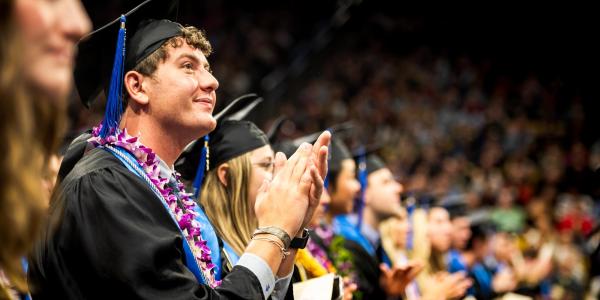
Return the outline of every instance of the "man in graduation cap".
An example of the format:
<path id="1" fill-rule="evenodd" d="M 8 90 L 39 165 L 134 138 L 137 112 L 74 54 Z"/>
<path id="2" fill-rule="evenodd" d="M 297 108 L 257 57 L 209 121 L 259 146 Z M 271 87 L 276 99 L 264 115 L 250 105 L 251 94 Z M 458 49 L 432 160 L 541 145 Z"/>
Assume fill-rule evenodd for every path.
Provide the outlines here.
<path id="1" fill-rule="evenodd" d="M 66 154 L 60 173 L 64 178 L 51 203 L 47 230 L 32 256 L 29 275 L 34 299 L 222 299 L 258 299 L 270 297 L 275 286 L 275 274 L 290 274 L 293 266 L 284 263 L 292 240 L 309 220 L 322 192 L 329 134 L 325 132 L 314 145 L 304 144 L 288 161 L 283 154 L 276 155 L 274 179 L 270 182 L 265 182 L 257 198 L 255 209 L 260 232 L 270 238 L 251 241 L 237 264 L 225 278 L 218 278 L 206 234 L 210 230 L 196 221 L 197 205 L 185 190 L 172 166 L 187 144 L 213 131 L 216 122 L 212 115 L 218 83 L 211 73 L 206 57 L 212 50 L 203 32 L 193 27 L 184 27 L 172 20 L 177 6 L 175 1 L 147 0 L 126 14 L 94 32 L 80 42 L 75 79 L 81 99 L 88 105 L 104 87 L 108 106 L 102 124 L 92 130 L 91 135 L 76 139 Z"/>
<path id="2" fill-rule="evenodd" d="M 403 295 L 406 287 L 419 272 L 423 266 L 412 262 L 405 266 L 392 266 L 391 261 L 383 249 L 381 243 L 379 228 L 381 222 L 397 213 L 401 209 L 400 196 L 403 188 L 396 180 L 381 158 L 372 151 L 367 152 L 362 149 L 355 157 L 358 163 L 358 177 L 361 184 L 361 192 L 360 201 L 355 214 L 340 215 L 335 218 L 333 223 L 337 233 L 341 234 L 347 241 L 344 246 L 356 256 L 362 259 L 355 259 L 353 263 L 356 269 L 360 273 L 358 287 L 369 300 L 371 296 L 382 297 L 399 297 Z"/>
<path id="3" fill-rule="evenodd" d="M 389 266 L 380 268 L 380 263 L 386 261 L 384 252 L 380 246 L 378 228 L 382 220 L 393 215 L 400 206 L 400 195 L 402 188 L 395 180 L 391 172 L 379 157 L 371 153 L 366 161 L 359 161 L 359 171 L 362 175 L 364 189 L 368 187 L 368 199 L 365 208 L 366 222 L 358 221 L 363 215 L 363 208 L 354 208 L 354 198 L 360 193 L 361 185 L 356 178 L 356 162 L 351 152 L 340 137 L 353 126 L 349 123 L 334 126 L 330 129 L 334 134 L 330 147 L 330 159 L 327 189 L 332 197 L 327 213 L 327 221 L 313 232 L 312 238 L 320 247 L 327 249 L 339 273 L 350 278 L 359 288 L 354 293 L 355 299 L 383 299 L 389 296 L 398 298 L 404 293 L 404 289 L 420 269 L 420 266 L 410 264 L 410 267 L 396 268 Z M 276 143 L 275 148 L 289 151 L 301 142 L 314 140 L 317 134 L 312 134 L 297 139 L 291 142 Z M 355 210 L 360 211 L 357 215 L 348 216 Z"/>
<path id="4" fill-rule="evenodd" d="M 463 257 L 463 253 L 471 236 L 471 222 L 467 214 L 467 207 L 462 195 L 452 195 L 443 201 L 443 205 L 448 211 L 452 225 L 451 237 L 452 241 L 452 245 L 447 255 L 447 259 L 446 259 L 448 271 L 451 273 L 462 271 L 468 271 L 468 267 Z"/>

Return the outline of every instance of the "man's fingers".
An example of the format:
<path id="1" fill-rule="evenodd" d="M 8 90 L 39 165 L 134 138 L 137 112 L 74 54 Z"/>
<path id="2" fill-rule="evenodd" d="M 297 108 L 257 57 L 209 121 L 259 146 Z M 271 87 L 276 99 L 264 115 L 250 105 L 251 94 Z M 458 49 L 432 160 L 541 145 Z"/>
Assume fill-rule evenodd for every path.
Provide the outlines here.
<path id="1" fill-rule="evenodd" d="M 313 183 L 312 187 L 311 188 L 311 195 L 312 199 L 316 199 L 316 203 L 317 205 L 323 192 L 324 184 L 324 182 L 322 178 L 314 165 L 310 167 L 310 172 Z"/>
<path id="2" fill-rule="evenodd" d="M 269 180 L 265 179 L 261 184 L 258 190 L 258 195 L 257 193 L 256 201 L 254 205 L 254 210 L 256 214 L 257 212 L 257 210 L 260 205 L 260 203 L 265 199 L 264 195 L 265 196 L 269 188 L 270 183 Z"/>
<path id="3" fill-rule="evenodd" d="M 408 265 L 412 267 L 410 273 L 411 276 L 415 276 L 423 270 L 424 266 L 423 262 L 419 260 L 412 260 L 410 261 L 409 261 Z"/>
<path id="4" fill-rule="evenodd" d="M 311 148 L 311 144 L 303 143 L 299 148 L 295 155 L 298 155 L 298 159 L 293 168 L 291 174 L 291 178 L 292 182 L 298 182 L 305 173 L 307 169 Z"/>
<path id="5" fill-rule="evenodd" d="M 460 271 L 458 272 L 452 273 L 450 274 L 451 278 L 455 281 L 459 281 L 465 278 L 466 274 L 464 272 Z"/>
<path id="6" fill-rule="evenodd" d="M 472 280 L 467 278 L 466 278 L 461 282 L 462 289 L 466 290 L 467 289 L 472 286 Z"/>
<path id="7" fill-rule="evenodd" d="M 262 183 L 258 190 L 258 193 L 262 193 L 268 191 L 269 184 L 270 184 L 269 180 L 265 179 Z"/>
<path id="8" fill-rule="evenodd" d="M 308 144 L 307 143 L 303 143 L 295 152 L 291 157 L 289 157 L 284 167 L 280 172 L 280 176 L 282 176 L 282 178 L 288 178 L 293 175 L 292 174 L 292 173 L 302 154 L 301 154 L 303 147 Z"/>
<path id="9" fill-rule="evenodd" d="M 328 170 L 328 160 L 327 162 L 328 154 L 328 147 L 326 146 L 321 146 L 318 151 L 317 154 L 317 167 L 321 177 L 325 178 L 327 174 Z"/>
<path id="10" fill-rule="evenodd" d="M 274 177 L 282 170 L 285 165 L 287 161 L 286 155 L 285 154 L 281 152 L 277 152 L 275 156 L 274 165 L 273 177 Z"/>
<path id="11" fill-rule="evenodd" d="M 312 160 L 317 167 L 323 179 L 326 175 L 327 171 L 327 150 L 330 143 L 331 137 L 331 133 L 328 131 L 324 131 L 318 138 L 314 144 L 312 150 L 312 154 L 311 156 Z"/>
<path id="12" fill-rule="evenodd" d="M 323 146 L 328 147 L 330 143 L 331 137 L 331 133 L 328 131 L 324 131 L 318 138 L 314 144 L 313 150 L 314 154 L 317 154 L 318 152 Z"/>
<path id="13" fill-rule="evenodd" d="M 411 268 L 409 273 L 408 274 L 408 279 L 409 277 L 411 281 L 412 280 L 422 271 L 422 267 L 415 267 Z"/>
<path id="14" fill-rule="evenodd" d="M 394 267 L 392 270 L 394 280 L 403 280 L 407 278 L 412 268 L 411 266 L 406 266 L 402 267 Z"/>
<path id="15" fill-rule="evenodd" d="M 298 189 L 302 195 L 306 195 L 307 199 L 309 195 L 311 186 L 313 182 L 309 172 L 307 170 L 302 176 L 300 180 L 300 182 L 298 186 Z"/>
<path id="16" fill-rule="evenodd" d="M 385 264 L 383 263 L 379 265 L 380 269 L 385 276 L 388 277 L 390 276 L 391 269 L 390 271 L 390 268 Z"/>
<path id="17" fill-rule="evenodd" d="M 417 264 L 414 264 L 410 274 L 413 279 L 415 277 L 423 270 L 424 266 L 424 265 L 420 263 L 415 263 Z"/>

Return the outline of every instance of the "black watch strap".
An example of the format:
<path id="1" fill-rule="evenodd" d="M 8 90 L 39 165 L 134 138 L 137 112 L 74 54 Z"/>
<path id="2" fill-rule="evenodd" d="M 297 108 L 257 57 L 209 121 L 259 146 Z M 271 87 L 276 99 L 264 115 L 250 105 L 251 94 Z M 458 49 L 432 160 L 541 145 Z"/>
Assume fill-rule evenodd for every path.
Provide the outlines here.
<path id="1" fill-rule="evenodd" d="M 294 237 L 291 242 L 289 248 L 298 249 L 303 249 L 306 247 L 309 237 L 309 233 L 308 229 L 304 228 L 302 232 L 302 236 L 300 237 Z"/>

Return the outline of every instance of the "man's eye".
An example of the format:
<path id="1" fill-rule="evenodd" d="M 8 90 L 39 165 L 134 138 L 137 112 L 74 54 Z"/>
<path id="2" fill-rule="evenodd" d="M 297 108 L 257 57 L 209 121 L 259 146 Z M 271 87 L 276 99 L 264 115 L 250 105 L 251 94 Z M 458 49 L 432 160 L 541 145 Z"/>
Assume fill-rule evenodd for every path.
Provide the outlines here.
<path id="1" fill-rule="evenodd" d="M 191 70 L 193 69 L 193 65 L 190 63 L 186 63 L 182 66 L 186 69 Z"/>

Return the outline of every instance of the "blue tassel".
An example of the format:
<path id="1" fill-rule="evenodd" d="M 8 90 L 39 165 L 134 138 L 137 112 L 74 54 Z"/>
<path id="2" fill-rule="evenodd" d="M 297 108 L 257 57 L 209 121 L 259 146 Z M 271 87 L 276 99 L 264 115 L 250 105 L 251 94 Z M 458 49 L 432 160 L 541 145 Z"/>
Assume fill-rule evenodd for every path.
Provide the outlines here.
<path id="1" fill-rule="evenodd" d="M 406 246 L 407 250 L 412 250 L 413 248 L 413 220 L 413 214 L 415 210 L 415 205 L 411 200 L 406 206 L 409 224 L 410 224 L 408 234 L 407 240 L 407 244 Z"/>
<path id="2" fill-rule="evenodd" d="M 362 224 L 364 204 L 365 191 L 367 186 L 367 178 L 368 176 L 366 158 L 366 151 L 361 146 L 361 154 L 358 159 L 358 178 L 361 186 L 359 198 L 357 204 L 357 213 L 358 217 L 357 228 L 360 230 Z"/>
<path id="3" fill-rule="evenodd" d="M 209 171 L 210 166 L 209 163 L 209 158 L 210 154 L 209 147 L 209 135 L 204 135 L 204 145 L 201 152 L 200 160 L 196 175 L 193 183 L 194 193 L 194 199 L 198 199 L 200 193 L 203 180 L 205 172 Z"/>
<path id="4" fill-rule="evenodd" d="M 126 33 L 125 24 L 125 16 L 121 15 L 120 20 L 121 24 L 118 35 L 117 43 L 110 84 L 108 93 L 104 118 L 102 122 L 102 127 L 99 135 L 103 138 L 114 133 L 119 128 L 119 124 L 123 113 L 123 95 L 122 91 L 124 70 L 125 46 Z"/>

